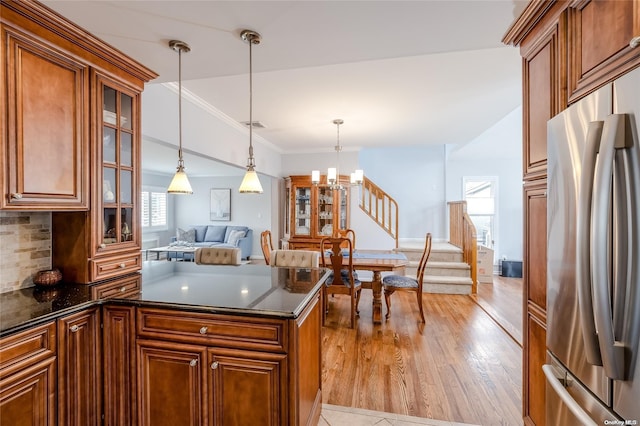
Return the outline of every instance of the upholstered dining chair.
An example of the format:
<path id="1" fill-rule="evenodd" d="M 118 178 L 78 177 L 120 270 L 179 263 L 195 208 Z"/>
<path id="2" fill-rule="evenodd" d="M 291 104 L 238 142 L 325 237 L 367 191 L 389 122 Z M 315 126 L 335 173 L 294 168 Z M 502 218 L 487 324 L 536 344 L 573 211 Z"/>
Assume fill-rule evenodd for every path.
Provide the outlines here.
<path id="1" fill-rule="evenodd" d="M 261 233 L 261 246 L 266 265 L 270 265 L 271 253 L 274 249 L 272 242 L 271 232 L 268 230 L 266 230 Z"/>
<path id="2" fill-rule="evenodd" d="M 271 252 L 271 265 L 278 267 L 290 267 L 311 268 L 315 268 L 319 267 L 320 252 L 308 250 L 289 250 L 279 249 Z"/>
<path id="3" fill-rule="evenodd" d="M 423 281 L 423 277 L 426 265 L 431 252 L 432 238 L 431 233 L 426 234 L 425 246 L 418 266 L 416 278 L 397 275 L 389 275 L 383 278 L 382 283 L 384 290 L 384 294 L 387 310 L 386 317 L 387 321 L 390 317 L 390 309 L 391 305 L 390 296 L 396 291 L 412 291 L 416 293 L 419 311 L 422 322 L 425 322 L 422 299 Z"/>
<path id="4" fill-rule="evenodd" d="M 351 328 L 355 327 L 355 320 L 359 302 L 361 289 L 361 284 L 353 267 L 353 246 L 350 238 L 340 237 L 326 237 L 321 240 L 320 248 L 321 252 L 322 267 L 332 268 L 333 272 L 327 280 L 326 284 L 323 288 L 324 317 L 326 317 L 327 307 L 328 304 L 327 299 L 328 294 L 344 294 L 349 295 L 350 299 Z M 348 261 L 347 265 L 343 265 L 344 256 L 348 253 Z M 341 248 L 345 245 L 346 249 Z"/>
<path id="5" fill-rule="evenodd" d="M 220 265 L 241 265 L 241 248 L 221 247 L 200 247 L 195 252 L 195 264 Z"/>

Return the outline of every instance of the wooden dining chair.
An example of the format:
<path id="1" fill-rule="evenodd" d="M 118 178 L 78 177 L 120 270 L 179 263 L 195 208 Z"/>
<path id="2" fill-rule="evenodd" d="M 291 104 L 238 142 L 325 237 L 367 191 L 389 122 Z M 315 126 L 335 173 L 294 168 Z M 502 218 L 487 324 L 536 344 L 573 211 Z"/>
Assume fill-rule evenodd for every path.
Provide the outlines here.
<path id="1" fill-rule="evenodd" d="M 411 291 L 416 292 L 417 299 L 421 320 L 425 322 L 422 299 L 423 285 L 423 277 L 426 265 L 431 252 L 432 238 L 431 234 L 427 232 L 426 237 L 425 246 L 418 266 L 416 278 L 397 275 L 389 275 L 383 278 L 382 283 L 384 290 L 384 294 L 387 310 L 385 318 L 388 320 L 390 316 L 390 309 L 391 305 L 390 298 L 395 291 Z"/>
<path id="2" fill-rule="evenodd" d="M 271 253 L 274 249 L 272 242 L 271 232 L 268 230 L 266 230 L 261 233 L 261 246 L 266 265 L 270 265 Z"/>
<path id="3" fill-rule="evenodd" d="M 356 235 L 354 230 L 349 228 L 347 229 L 337 229 L 334 236 L 335 237 L 347 238 L 351 240 L 352 246 L 354 251 L 356 248 Z M 342 247 L 343 248 L 347 248 L 345 243 Z"/>
<path id="4" fill-rule="evenodd" d="M 320 248 L 321 254 L 322 266 L 332 269 L 332 273 L 323 288 L 324 318 L 326 316 L 328 304 L 327 299 L 328 294 L 344 294 L 349 295 L 350 299 L 351 328 L 355 327 L 355 320 L 359 302 L 361 289 L 361 284 L 353 267 L 353 246 L 350 238 L 338 237 L 326 237 L 321 240 Z M 348 261 L 346 265 L 343 265 L 344 257 L 348 253 Z M 341 248 L 344 245 L 346 249 Z"/>

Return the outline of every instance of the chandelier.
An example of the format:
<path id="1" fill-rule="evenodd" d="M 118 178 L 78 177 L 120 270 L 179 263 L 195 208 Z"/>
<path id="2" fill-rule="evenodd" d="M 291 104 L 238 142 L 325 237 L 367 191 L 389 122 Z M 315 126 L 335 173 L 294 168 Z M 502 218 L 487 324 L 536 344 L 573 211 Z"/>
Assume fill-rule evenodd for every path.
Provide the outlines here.
<path id="1" fill-rule="evenodd" d="M 340 165 L 340 153 L 342 150 L 340 143 L 340 127 L 345 121 L 341 119 L 335 119 L 331 122 L 336 125 L 337 131 L 337 144 L 335 145 L 335 149 L 337 158 L 336 167 L 331 167 L 327 169 L 327 183 L 330 188 L 335 189 L 343 189 L 340 179 L 339 167 Z M 357 168 L 354 172 L 350 173 L 350 183 L 353 185 L 360 185 L 363 181 L 363 170 Z M 313 170 L 311 176 L 312 183 L 316 185 L 320 184 L 320 170 Z"/>

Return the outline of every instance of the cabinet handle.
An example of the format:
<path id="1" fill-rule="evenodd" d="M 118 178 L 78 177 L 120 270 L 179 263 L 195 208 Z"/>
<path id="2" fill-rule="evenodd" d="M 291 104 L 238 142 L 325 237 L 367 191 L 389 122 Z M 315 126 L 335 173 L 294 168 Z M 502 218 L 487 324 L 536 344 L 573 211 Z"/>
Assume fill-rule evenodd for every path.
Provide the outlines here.
<path id="1" fill-rule="evenodd" d="M 195 367 L 196 366 L 198 361 L 196 360 L 198 359 L 192 359 L 189 363 L 189 364 L 191 367 Z"/>
<path id="2" fill-rule="evenodd" d="M 214 361 L 211 365 L 211 369 L 215 370 L 216 369 L 218 368 L 219 364 L 219 362 L 218 361 Z"/>
<path id="3" fill-rule="evenodd" d="M 75 333 L 76 332 L 81 328 L 77 325 L 73 325 L 70 327 L 70 331 Z"/>
<path id="4" fill-rule="evenodd" d="M 199 330 L 200 334 L 204 335 L 207 334 L 208 328 L 207 326 L 204 326 Z"/>
<path id="5" fill-rule="evenodd" d="M 125 263 L 122 263 L 118 266 L 122 269 L 124 269 L 126 267 Z"/>
<path id="6" fill-rule="evenodd" d="M 11 198 L 17 200 L 22 199 L 22 194 L 20 193 L 12 193 L 11 196 Z"/>
<path id="7" fill-rule="evenodd" d="M 99 245 L 99 248 L 103 249 L 106 248 L 106 244 L 104 243 L 103 243 Z"/>
<path id="8" fill-rule="evenodd" d="M 122 286 L 120 290 L 123 294 L 126 290 L 126 287 L 124 286 L 123 287 Z"/>
<path id="9" fill-rule="evenodd" d="M 631 39 L 629 45 L 632 48 L 636 48 L 640 46 L 640 36 L 638 36 Z"/>

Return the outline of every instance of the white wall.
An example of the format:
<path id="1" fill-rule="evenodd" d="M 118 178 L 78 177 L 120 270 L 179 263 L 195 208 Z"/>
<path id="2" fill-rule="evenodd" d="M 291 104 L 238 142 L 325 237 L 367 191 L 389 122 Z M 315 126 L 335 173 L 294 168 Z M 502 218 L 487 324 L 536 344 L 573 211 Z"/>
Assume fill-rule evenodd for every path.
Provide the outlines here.
<path id="1" fill-rule="evenodd" d="M 242 225 L 250 227 L 253 231 L 253 243 L 252 256 L 262 257 L 259 238 L 262 231 L 268 228 L 277 235 L 278 229 L 278 218 L 272 217 L 273 205 L 281 205 L 278 188 L 278 179 L 260 177 L 264 192 L 260 194 L 239 194 L 238 189 L 242 180 L 242 176 L 238 177 L 195 177 L 189 179 L 195 194 L 189 195 L 170 195 L 169 198 L 173 198 L 175 205 L 174 209 L 176 221 L 175 226 L 187 229 L 191 225 Z M 231 221 L 210 221 L 210 190 L 214 188 L 231 188 Z"/>
<path id="2" fill-rule="evenodd" d="M 499 252 L 495 253 L 496 261 L 504 256 L 511 260 L 522 260 L 523 251 L 522 170 L 522 127 L 521 123 L 522 111 L 520 106 L 478 137 L 464 146 L 449 151 L 447 162 L 446 195 L 449 201 L 462 200 L 462 180 L 464 176 L 498 176 L 498 198 L 499 206 L 497 214 L 498 226 L 494 238 L 499 240 Z"/>

